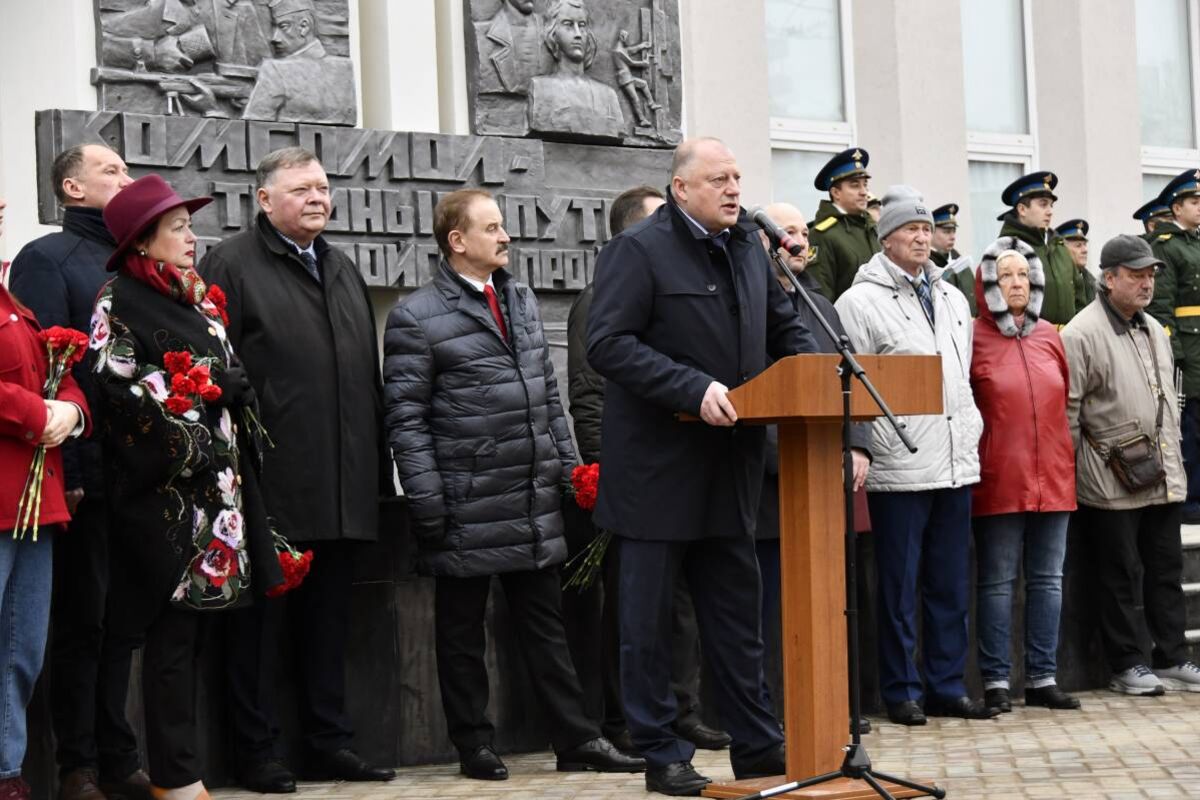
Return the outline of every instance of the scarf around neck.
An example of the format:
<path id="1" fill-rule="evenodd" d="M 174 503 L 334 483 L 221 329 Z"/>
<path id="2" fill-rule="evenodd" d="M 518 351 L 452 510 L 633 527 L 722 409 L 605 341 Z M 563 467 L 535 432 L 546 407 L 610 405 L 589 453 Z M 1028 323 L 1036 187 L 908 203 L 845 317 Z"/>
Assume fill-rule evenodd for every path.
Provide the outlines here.
<path id="1" fill-rule="evenodd" d="M 160 293 L 183 305 L 199 306 L 205 298 L 208 287 L 198 274 L 190 267 L 179 267 L 132 252 L 126 255 L 123 269 L 132 277 L 150 286 Z"/>

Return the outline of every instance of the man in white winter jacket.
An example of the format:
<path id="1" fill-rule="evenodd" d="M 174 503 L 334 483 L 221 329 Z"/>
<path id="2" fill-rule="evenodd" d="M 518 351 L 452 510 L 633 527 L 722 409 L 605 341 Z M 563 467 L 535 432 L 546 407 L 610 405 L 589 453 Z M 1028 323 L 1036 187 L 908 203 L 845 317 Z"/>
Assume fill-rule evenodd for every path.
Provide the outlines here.
<path id="1" fill-rule="evenodd" d="M 858 353 L 940 355 L 942 360 L 943 413 L 902 418 L 918 452 L 909 453 L 885 418 L 873 423 L 872 451 L 875 457 L 866 485 L 876 547 L 879 587 L 878 625 L 881 692 L 893 723 L 923 725 L 927 715 L 985 719 L 1000 713 L 967 696 L 963 679 L 968 649 L 970 486 L 980 480 L 977 446 L 983 422 L 974 403 L 969 381 L 973 329 L 969 305 L 960 291 L 942 281 L 943 270 L 930 261 L 933 215 L 918 192 L 908 186 L 893 186 L 884 197 L 878 230 L 883 250 L 860 268 L 850 289 L 839 298 L 835 306 Z M 924 687 L 915 662 L 918 586 L 922 597 Z"/>

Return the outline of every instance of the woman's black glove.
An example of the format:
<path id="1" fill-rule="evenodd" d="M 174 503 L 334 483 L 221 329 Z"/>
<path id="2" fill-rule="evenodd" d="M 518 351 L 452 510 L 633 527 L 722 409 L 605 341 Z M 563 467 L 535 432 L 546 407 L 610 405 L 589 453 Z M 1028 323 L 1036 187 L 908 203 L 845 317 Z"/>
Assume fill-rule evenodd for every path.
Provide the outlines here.
<path id="1" fill-rule="evenodd" d="M 239 365 L 232 365 L 215 373 L 213 379 L 215 384 L 220 388 L 222 393 L 216 404 L 232 408 L 239 407 L 252 406 L 256 400 L 255 391 L 249 380 L 245 369 Z"/>

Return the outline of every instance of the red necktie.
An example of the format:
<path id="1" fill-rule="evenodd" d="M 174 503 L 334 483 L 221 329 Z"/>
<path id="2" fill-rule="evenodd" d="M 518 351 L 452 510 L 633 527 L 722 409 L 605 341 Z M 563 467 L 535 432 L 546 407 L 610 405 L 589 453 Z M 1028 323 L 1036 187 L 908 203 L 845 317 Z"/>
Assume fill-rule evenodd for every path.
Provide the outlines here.
<path id="1" fill-rule="evenodd" d="M 492 285 L 485 285 L 484 289 L 484 293 L 493 316 L 498 326 L 500 332 L 503 339 L 507 341 L 508 334 L 496 292 Z"/>

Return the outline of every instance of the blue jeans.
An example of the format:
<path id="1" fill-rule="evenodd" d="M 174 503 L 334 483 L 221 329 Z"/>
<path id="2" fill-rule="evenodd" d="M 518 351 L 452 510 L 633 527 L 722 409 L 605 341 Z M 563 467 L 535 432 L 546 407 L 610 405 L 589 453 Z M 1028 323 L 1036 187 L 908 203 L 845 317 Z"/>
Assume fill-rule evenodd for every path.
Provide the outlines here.
<path id="1" fill-rule="evenodd" d="M 975 517 L 974 522 L 977 560 L 977 620 L 980 673 L 986 687 L 1007 686 L 1011 669 L 1010 638 L 1014 592 L 1022 560 L 1025 574 L 1025 662 L 1027 684 L 1036 687 L 1054 683 L 1062 594 L 1062 581 L 1069 515 L 1068 511 L 1043 513 L 1016 513 Z"/>
<path id="2" fill-rule="evenodd" d="M 28 537 L 20 541 L 13 540 L 11 531 L 0 531 L 0 780 L 20 775 L 27 742 L 26 709 L 42 666 L 48 631 L 52 575 L 51 531 L 42 530 L 36 543 Z"/>
<path id="3" fill-rule="evenodd" d="M 917 596 L 921 596 L 923 676 L 927 694 L 949 701 L 966 695 L 964 676 L 968 647 L 969 561 L 971 486 L 912 492 L 870 492 L 867 496 L 875 540 L 878 581 L 878 626 L 880 689 L 885 702 L 890 705 L 921 700 L 925 693 L 915 660 L 917 645 Z"/>

